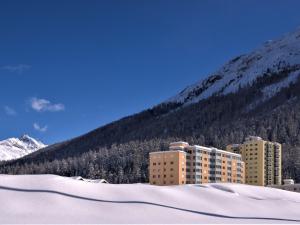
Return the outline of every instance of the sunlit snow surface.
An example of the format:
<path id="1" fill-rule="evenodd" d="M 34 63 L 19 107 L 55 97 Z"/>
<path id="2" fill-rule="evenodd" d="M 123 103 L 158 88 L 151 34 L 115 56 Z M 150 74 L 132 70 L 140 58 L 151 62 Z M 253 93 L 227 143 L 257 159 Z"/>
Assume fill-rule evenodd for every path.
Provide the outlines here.
<path id="1" fill-rule="evenodd" d="M 165 102 L 178 102 L 186 104 L 194 103 L 207 98 L 213 95 L 223 95 L 236 92 L 239 88 L 251 83 L 259 77 L 264 75 L 266 72 L 273 73 L 277 73 L 292 67 L 300 68 L 300 27 L 295 32 L 291 32 L 276 40 L 271 40 L 263 44 L 262 46 L 247 54 L 242 55 L 231 60 L 218 70 L 196 83 L 187 87 L 183 91 L 169 99 Z M 293 77 L 287 79 L 289 80 L 295 79 L 299 74 L 299 69 L 298 72 L 290 74 Z M 275 84 L 274 88 L 282 89 L 282 86 L 276 86 Z M 267 90 L 273 92 L 275 91 Z"/>
<path id="2" fill-rule="evenodd" d="M 218 184 L 196 185 L 170 186 L 162 187 L 145 184 L 104 184 L 87 182 L 70 178 L 51 175 L 0 175 L 0 223 L 121 223 L 183 223 L 272 223 L 300 223 L 300 194 L 276 189 L 234 184 Z"/>

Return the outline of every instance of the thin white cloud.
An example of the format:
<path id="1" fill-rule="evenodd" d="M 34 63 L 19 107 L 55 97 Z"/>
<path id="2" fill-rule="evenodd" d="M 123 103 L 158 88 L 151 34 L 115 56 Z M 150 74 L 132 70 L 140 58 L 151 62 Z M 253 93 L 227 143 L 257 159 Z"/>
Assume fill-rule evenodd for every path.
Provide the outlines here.
<path id="1" fill-rule="evenodd" d="M 16 65 L 10 65 L 2 66 L 1 69 L 4 70 L 8 71 L 8 72 L 21 74 L 25 71 L 31 68 L 31 66 L 26 64 L 20 64 Z"/>
<path id="2" fill-rule="evenodd" d="M 48 126 L 47 125 L 43 126 L 41 126 L 37 123 L 35 122 L 33 125 L 34 129 L 40 132 L 46 132 L 48 128 Z"/>
<path id="3" fill-rule="evenodd" d="M 10 116 L 14 116 L 17 115 L 17 112 L 12 108 L 8 106 L 4 106 L 4 110 L 6 114 Z"/>
<path id="4" fill-rule="evenodd" d="M 36 98 L 35 97 L 31 99 L 30 102 L 32 109 L 33 109 L 38 112 L 43 112 L 47 111 L 52 112 L 56 112 L 65 110 L 65 108 L 64 104 L 60 103 L 52 104 L 49 100 Z"/>

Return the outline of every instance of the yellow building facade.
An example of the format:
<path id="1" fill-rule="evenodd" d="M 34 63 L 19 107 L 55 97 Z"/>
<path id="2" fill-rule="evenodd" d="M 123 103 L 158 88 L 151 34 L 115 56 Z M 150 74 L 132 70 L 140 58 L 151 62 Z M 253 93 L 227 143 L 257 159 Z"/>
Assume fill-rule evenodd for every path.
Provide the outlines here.
<path id="1" fill-rule="evenodd" d="M 149 178 L 150 184 L 157 185 L 177 185 L 186 183 L 186 152 L 178 150 L 173 150 L 169 151 L 151 152 L 149 155 Z"/>
<path id="2" fill-rule="evenodd" d="M 232 144 L 227 146 L 226 150 L 230 152 L 241 154 L 242 158 L 245 163 L 245 184 L 264 186 L 271 185 L 281 185 L 281 160 L 282 162 L 281 144 L 274 142 L 266 141 L 259 137 L 250 136 L 245 139 L 244 143 L 240 144 Z"/>
<path id="3" fill-rule="evenodd" d="M 170 144 L 169 151 L 157 152 L 151 152 L 149 158 L 150 158 L 149 165 L 149 178 L 150 184 L 159 185 L 191 184 L 211 183 L 220 182 L 243 183 L 245 182 L 245 165 L 240 154 L 225 151 L 218 149 L 195 145 L 191 146 L 186 142 L 174 142 Z"/>

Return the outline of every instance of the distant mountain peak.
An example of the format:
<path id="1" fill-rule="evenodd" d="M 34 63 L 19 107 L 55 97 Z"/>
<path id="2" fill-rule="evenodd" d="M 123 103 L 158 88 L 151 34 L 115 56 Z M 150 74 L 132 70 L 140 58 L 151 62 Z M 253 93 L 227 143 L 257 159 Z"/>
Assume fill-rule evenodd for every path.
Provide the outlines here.
<path id="1" fill-rule="evenodd" d="M 293 72 L 300 71 L 300 27 L 293 32 L 289 33 L 278 39 L 265 42 L 262 46 L 247 54 L 244 54 L 234 58 L 229 61 L 214 73 L 194 84 L 187 87 L 178 94 L 166 101 L 166 103 L 172 102 L 186 104 L 191 104 L 210 97 L 214 95 L 224 95 L 238 91 L 238 89 L 254 82 L 257 78 L 269 73 L 278 73 L 289 68 L 293 68 Z"/>
<path id="2" fill-rule="evenodd" d="M 47 146 L 41 142 L 33 138 L 26 134 L 25 134 L 18 138 L 14 138 L 16 137 L 5 139 L 7 140 L 0 141 L 0 161 L 5 160 L 10 160 L 19 158 L 38 150 Z"/>

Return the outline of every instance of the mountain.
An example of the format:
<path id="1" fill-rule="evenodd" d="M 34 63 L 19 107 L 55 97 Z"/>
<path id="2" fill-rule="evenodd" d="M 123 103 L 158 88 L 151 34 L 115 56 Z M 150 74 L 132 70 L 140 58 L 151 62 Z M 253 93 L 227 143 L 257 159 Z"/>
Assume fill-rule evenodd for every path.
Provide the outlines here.
<path id="1" fill-rule="evenodd" d="M 269 98 L 278 92 L 282 87 L 286 87 L 290 82 L 294 82 L 297 78 L 300 72 L 300 27 L 296 32 L 290 33 L 279 39 L 275 40 L 269 40 L 261 47 L 248 54 L 241 55 L 231 60 L 214 73 L 194 84 L 186 88 L 177 95 L 166 101 L 169 102 L 176 102 L 185 104 L 189 104 L 199 102 L 199 100 L 206 99 L 214 95 L 225 95 L 229 93 L 237 92 L 240 88 L 255 82 L 260 77 L 266 74 L 279 73 L 285 71 L 289 68 L 291 72 L 286 78 L 281 81 L 275 86 L 267 87 L 263 90 L 265 98 Z"/>
<path id="2" fill-rule="evenodd" d="M 42 142 L 38 141 L 31 137 L 27 135 L 24 135 L 19 138 L 11 138 L 1 141 L 0 142 L 0 161 L 3 160 L 10 160 L 20 158 L 31 153 L 36 151 L 47 146 L 42 143 Z"/>
<path id="3" fill-rule="evenodd" d="M 79 176 L 91 178 L 102 178 L 114 183 L 148 182 L 148 155 L 151 151 L 167 149 L 169 142 L 182 140 L 194 144 L 217 147 L 223 149 L 229 143 L 241 143 L 249 135 L 260 136 L 264 139 L 282 143 L 283 149 L 283 177 L 291 177 L 300 183 L 300 81 L 299 77 L 300 65 L 300 29 L 273 41 L 269 41 L 254 51 L 231 60 L 213 74 L 197 83 L 186 88 L 177 95 L 152 108 L 108 124 L 76 138 L 49 146 L 20 159 L 4 163 L 0 167 L 0 173 L 12 173 L 16 174 L 31 173 L 50 173 L 67 176 Z"/>

